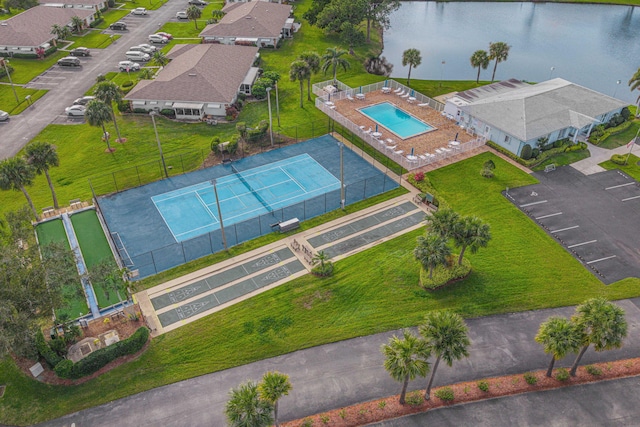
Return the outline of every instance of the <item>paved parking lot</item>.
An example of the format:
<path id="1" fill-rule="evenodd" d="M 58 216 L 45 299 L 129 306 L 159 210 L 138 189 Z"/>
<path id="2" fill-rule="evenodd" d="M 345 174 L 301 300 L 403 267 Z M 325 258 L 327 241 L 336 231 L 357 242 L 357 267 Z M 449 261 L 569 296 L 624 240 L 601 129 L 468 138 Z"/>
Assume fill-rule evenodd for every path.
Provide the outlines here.
<path id="1" fill-rule="evenodd" d="M 590 271 L 607 285 L 627 277 L 640 277 L 640 229 L 637 222 L 640 209 L 640 184 L 625 174 L 616 170 L 603 172 L 587 176 L 570 167 L 562 167 L 548 173 L 541 172 L 533 174 L 540 180 L 539 184 L 508 190 L 505 194 L 512 202 L 551 235 Z"/>

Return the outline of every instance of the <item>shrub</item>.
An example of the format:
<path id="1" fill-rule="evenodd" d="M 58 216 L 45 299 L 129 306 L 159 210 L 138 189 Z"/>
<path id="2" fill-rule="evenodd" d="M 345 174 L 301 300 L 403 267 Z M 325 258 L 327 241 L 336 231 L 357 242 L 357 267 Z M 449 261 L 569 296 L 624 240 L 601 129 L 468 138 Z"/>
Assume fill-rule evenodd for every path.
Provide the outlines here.
<path id="1" fill-rule="evenodd" d="M 325 425 L 329 423 L 330 419 L 329 415 L 324 414 L 320 416 L 320 419 Z"/>
<path id="2" fill-rule="evenodd" d="M 64 338 L 62 337 L 57 337 L 52 339 L 49 343 L 49 347 L 56 353 L 60 356 L 63 357 L 67 354 L 67 349 L 66 344 L 67 344 Z"/>
<path id="3" fill-rule="evenodd" d="M 107 80 L 105 75 L 101 74 L 99 74 L 96 78 L 96 83 L 101 83 L 99 82 L 105 81 Z"/>
<path id="4" fill-rule="evenodd" d="M 311 271 L 314 275 L 322 277 L 328 277 L 332 275 L 334 270 L 334 266 L 332 262 L 330 261 L 325 261 L 324 266 L 320 264 L 317 265 L 313 267 Z"/>
<path id="5" fill-rule="evenodd" d="M 134 82 L 130 80 L 129 81 L 125 81 L 121 86 L 124 88 L 127 88 L 133 86 Z"/>
<path id="6" fill-rule="evenodd" d="M 35 342 L 38 353 L 44 358 L 48 366 L 52 369 L 62 360 L 63 360 L 56 352 L 52 350 L 46 342 L 42 331 L 38 331 L 35 338 Z"/>
<path id="7" fill-rule="evenodd" d="M 384 400 L 382 400 L 378 402 L 378 407 L 381 411 L 382 410 L 386 407 L 386 401 Z"/>
<path id="8" fill-rule="evenodd" d="M 494 162 L 492 162 L 494 161 L 490 159 L 486 161 L 485 161 L 483 165 L 483 168 L 493 170 L 495 170 L 496 167 Z"/>
<path id="9" fill-rule="evenodd" d="M 123 113 L 127 113 L 131 112 L 131 106 L 129 102 L 130 101 L 123 100 L 117 104 L 117 107 L 119 111 Z"/>
<path id="10" fill-rule="evenodd" d="M 145 114 L 147 113 L 147 110 L 143 108 L 134 108 L 132 113 Z"/>
<path id="11" fill-rule="evenodd" d="M 216 152 L 217 150 L 217 148 L 221 141 L 219 137 L 217 137 L 217 136 L 213 138 L 210 144 L 210 148 L 212 152 Z"/>
<path id="12" fill-rule="evenodd" d="M 570 376 L 569 371 L 565 368 L 559 368 L 556 373 L 556 379 L 560 381 L 566 381 L 568 380 Z"/>
<path id="13" fill-rule="evenodd" d="M 529 372 L 524 374 L 524 378 L 528 385 L 535 385 L 537 382 L 538 381 L 536 376 L 535 375 L 535 374 Z"/>
<path id="14" fill-rule="evenodd" d="M 444 387 L 439 389 L 434 393 L 436 397 L 446 402 L 448 402 L 453 401 L 455 397 L 453 389 L 450 387 Z"/>
<path id="15" fill-rule="evenodd" d="M 421 392 L 419 391 L 415 391 L 413 392 L 408 394 L 407 398 L 406 399 L 406 403 L 413 407 L 417 407 L 423 403 L 424 399 Z"/>
<path id="16" fill-rule="evenodd" d="M 461 265 L 457 264 L 457 256 L 449 262 L 450 265 L 446 267 L 440 266 L 434 268 L 432 278 L 429 278 L 429 271 L 421 268 L 420 277 L 420 285 L 427 290 L 435 290 L 445 285 L 454 280 L 462 278 L 467 276 L 471 270 L 471 265 L 468 259 L 464 257 Z"/>
<path id="17" fill-rule="evenodd" d="M 422 182 L 424 180 L 425 176 L 423 172 L 416 172 L 414 176 L 414 180 L 417 182 Z"/>
<path id="18" fill-rule="evenodd" d="M 63 378 L 70 378 L 71 374 L 74 364 L 71 360 L 67 359 L 65 359 L 61 361 L 55 366 L 54 371 L 58 377 Z"/>
<path id="19" fill-rule="evenodd" d="M 597 367 L 592 365 L 589 365 L 585 367 L 586 372 L 594 376 L 598 376 L 602 375 L 602 371 L 601 369 Z"/>
<path id="20" fill-rule="evenodd" d="M 161 115 L 171 118 L 175 118 L 175 110 L 171 109 L 162 109 L 160 112 Z"/>
<path id="21" fill-rule="evenodd" d="M 610 160 L 614 163 L 620 165 L 625 165 L 627 156 L 625 155 L 617 154 L 613 154 L 615 155 L 612 155 Z"/>
<path id="22" fill-rule="evenodd" d="M 529 144 L 525 144 L 522 149 L 520 155 L 521 158 L 525 160 L 529 160 L 531 158 L 532 154 L 532 148 Z M 555 142 L 554 145 L 555 147 Z"/>
<path id="23" fill-rule="evenodd" d="M 313 420 L 309 418 L 305 418 L 302 423 L 301 426 L 302 427 L 313 427 Z"/>
<path id="24" fill-rule="evenodd" d="M 494 173 L 491 169 L 487 168 L 483 168 L 481 171 L 481 176 L 485 177 L 486 178 L 492 178 L 494 177 Z"/>
<path id="25" fill-rule="evenodd" d="M 0 67 L 0 78 L 6 77 L 7 76 L 7 72 L 5 69 L 5 67 Z M 6 64 L 5 66 L 9 73 L 10 74 L 14 72 L 14 68 L 9 64 Z"/>
<path id="26" fill-rule="evenodd" d="M 538 148 L 533 148 L 532 151 L 532 158 L 537 158 L 540 153 L 540 149 Z"/>
<path id="27" fill-rule="evenodd" d="M 488 392 L 489 390 L 489 383 L 486 381 L 479 381 L 477 384 L 478 389 L 484 392 Z"/>
<path id="28" fill-rule="evenodd" d="M 553 148 L 559 148 L 563 146 L 564 144 L 563 140 L 557 140 L 553 142 Z"/>
<path id="29" fill-rule="evenodd" d="M 620 115 L 622 116 L 625 121 L 629 120 L 629 118 L 631 115 L 630 111 L 628 107 L 624 107 L 621 111 Z"/>
<path id="30" fill-rule="evenodd" d="M 97 19 L 90 23 L 90 28 L 94 28 L 103 22 L 104 22 L 104 19 L 101 17 L 97 18 Z"/>
<path id="31" fill-rule="evenodd" d="M 339 417 L 344 420 L 346 417 L 346 411 L 345 409 L 341 409 L 339 412 Z"/>

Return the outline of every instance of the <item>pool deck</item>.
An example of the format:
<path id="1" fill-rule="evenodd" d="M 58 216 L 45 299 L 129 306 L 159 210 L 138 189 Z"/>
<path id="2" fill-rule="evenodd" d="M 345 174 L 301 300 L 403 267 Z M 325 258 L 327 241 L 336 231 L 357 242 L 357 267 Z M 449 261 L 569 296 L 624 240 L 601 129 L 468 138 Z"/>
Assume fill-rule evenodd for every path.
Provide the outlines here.
<path id="1" fill-rule="evenodd" d="M 426 205 L 413 203 L 415 191 L 299 233 L 265 246 L 135 294 L 137 300 L 154 337 L 163 334 L 302 276 L 310 273 L 312 255 L 323 249 L 334 262 L 424 226 L 425 214 L 429 211 Z"/>

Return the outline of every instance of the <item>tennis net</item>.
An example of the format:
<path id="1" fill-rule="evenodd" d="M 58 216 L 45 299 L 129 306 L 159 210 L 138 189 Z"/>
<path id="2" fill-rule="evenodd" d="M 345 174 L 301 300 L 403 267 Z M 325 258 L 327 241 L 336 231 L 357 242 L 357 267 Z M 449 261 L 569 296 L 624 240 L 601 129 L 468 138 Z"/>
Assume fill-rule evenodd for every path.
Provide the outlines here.
<path id="1" fill-rule="evenodd" d="M 239 179 L 245 186 L 255 197 L 267 210 L 269 213 L 273 212 L 273 210 L 270 206 L 249 184 L 244 178 L 240 172 L 231 164 L 231 168 L 234 173 L 236 174 Z"/>

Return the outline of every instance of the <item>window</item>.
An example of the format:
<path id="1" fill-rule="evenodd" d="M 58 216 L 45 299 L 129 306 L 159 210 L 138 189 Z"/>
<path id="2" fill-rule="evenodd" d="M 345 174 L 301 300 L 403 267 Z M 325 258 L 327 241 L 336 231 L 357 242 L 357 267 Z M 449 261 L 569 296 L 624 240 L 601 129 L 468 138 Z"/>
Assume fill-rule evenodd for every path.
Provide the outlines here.
<path id="1" fill-rule="evenodd" d="M 565 137 L 565 135 L 566 129 L 563 129 L 559 131 L 558 135 L 558 139 L 561 139 Z"/>
<path id="2" fill-rule="evenodd" d="M 176 108 L 175 110 L 175 114 L 178 115 L 184 115 L 184 110 L 181 108 Z"/>
<path id="3" fill-rule="evenodd" d="M 504 142 L 507 144 L 511 143 L 510 142 L 510 137 L 509 135 L 505 135 Z"/>

